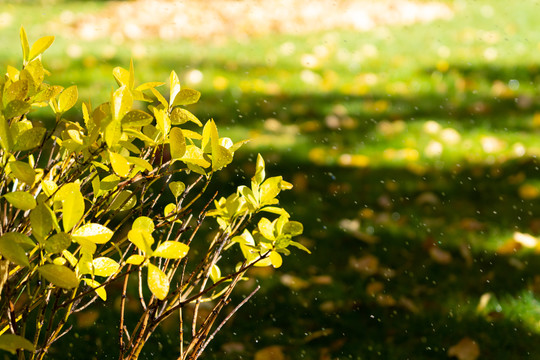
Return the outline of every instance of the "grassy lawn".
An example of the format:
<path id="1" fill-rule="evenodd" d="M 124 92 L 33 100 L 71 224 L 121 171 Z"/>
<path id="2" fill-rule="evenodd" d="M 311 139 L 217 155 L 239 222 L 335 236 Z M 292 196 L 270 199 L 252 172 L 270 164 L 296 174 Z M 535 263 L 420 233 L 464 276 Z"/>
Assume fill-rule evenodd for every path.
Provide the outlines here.
<path id="1" fill-rule="evenodd" d="M 247 172 L 228 172 L 219 176 L 232 187 L 246 180 L 258 151 L 266 154 L 269 174 L 282 174 L 296 186 L 281 201 L 306 228 L 303 242 L 314 251 L 312 255 L 292 254 L 279 271 L 259 271 L 253 274 L 263 289 L 234 317 L 210 346 L 206 359 L 252 359 L 258 351 L 260 360 L 272 350 L 291 359 L 443 359 L 464 349 L 454 346 L 464 339 L 473 339 L 482 358 L 499 359 L 540 358 L 540 261 L 535 236 L 540 233 L 540 141 L 540 102 L 536 94 L 540 79 L 540 33 L 536 29 L 539 1 L 527 0 L 511 5 L 504 1 L 447 1 L 455 11 L 453 19 L 413 25 L 379 27 L 367 32 L 336 30 L 305 35 L 268 35 L 241 41 L 144 40 L 116 43 L 110 39 L 85 41 L 60 33 L 43 60 L 53 75 L 48 82 L 78 86 L 81 99 L 103 102 L 114 83 L 111 73 L 113 66 L 128 67 L 133 56 L 138 82 L 165 80 L 172 68 L 183 77 L 183 83 L 202 92 L 201 102 L 189 108 L 201 119 L 214 118 L 233 139 L 254 138 L 238 155 L 237 163 Z M 3 64 L 19 65 L 18 29 L 23 23 L 32 42 L 50 33 L 67 13 L 98 13 L 107 2 L 68 2 L 49 5 L 2 4 L 0 36 L 5 44 L 0 55 Z M 94 318 L 80 318 L 77 336 L 88 340 L 88 349 L 72 349 L 71 358 L 105 358 L 118 332 L 108 323 L 110 309 L 98 306 Z M 177 348 L 173 323 L 149 345 L 143 358 L 172 358 Z M 71 346 L 67 337 L 51 358 L 69 358 L 65 349 Z M 81 117 L 80 110 L 72 110 L 72 117 Z M 256 283 L 245 284 L 246 294 Z"/>

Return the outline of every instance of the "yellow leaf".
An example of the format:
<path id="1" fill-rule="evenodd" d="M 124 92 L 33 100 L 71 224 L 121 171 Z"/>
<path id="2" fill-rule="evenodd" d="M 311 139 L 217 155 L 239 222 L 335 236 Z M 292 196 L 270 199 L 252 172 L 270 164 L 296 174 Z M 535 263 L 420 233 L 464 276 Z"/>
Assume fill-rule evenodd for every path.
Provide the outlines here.
<path id="1" fill-rule="evenodd" d="M 130 165 L 127 159 L 123 156 L 119 154 L 113 152 L 109 152 L 109 155 L 112 167 L 115 172 L 118 176 L 124 177 L 128 176 L 129 173 L 131 169 Z"/>
<path id="2" fill-rule="evenodd" d="M 180 259 L 186 256 L 189 250 L 189 246 L 183 243 L 172 241 L 165 241 L 157 247 L 155 251 L 153 252 L 153 256 L 157 257 L 161 257 L 171 259 Z"/>
<path id="3" fill-rule="evenodd" d="M 144 256 L 135 254 L 136 255 L 131 255 L 126 261 L 127 264 L 137 265 L 141 265 L 145 260 L 145 258 Z"/>
<path id="4" fill-rule="evenodd" d="M 94 223 L 89 223 L 80 227 L 71 234 L 77 240 L 84 238 L 92 242 L 99 244 L 103 244 L 107 242 L 111 239 L 113 235 L 113 231 L 102 225 Z"/>
<path id="5" fill-rule="evenodd" d="M 152 293 L 160 300 L 164 300 L 168 294 L 169 290 L 169 282 L 166 275 L 156 266 L 150 263 L 148 265 L 148 276 L 147 280 L 148 286 Z"/>
<path id="6" fill-rule="evenodd" d="M 104 287 L 100 287 L 101 284 L 95 280 L 84 278 L 85 279 L 81 279 L 89 286 L 92 287 L 100 298 L 104 301 L 108 300 L 107 299 L 107 296 L 106 291 Z"/>
<path id="7" fill-rule="evenodd" d="M 280 254 L 274 251 L 272 251 L 269 256 L 271 262 L 273 267 L 275 268 L 279 268 L 282 264 L 282 258 Z"/>
<path id="8" fill-rule="evenodd" d="M 115 261 L 107 257 L 99 257 L 94 259 L 93 259 L 92 263 L 94 271 L 95 276 L 107 277 L 112 275 L 120 268 L 119 264 Z"/>

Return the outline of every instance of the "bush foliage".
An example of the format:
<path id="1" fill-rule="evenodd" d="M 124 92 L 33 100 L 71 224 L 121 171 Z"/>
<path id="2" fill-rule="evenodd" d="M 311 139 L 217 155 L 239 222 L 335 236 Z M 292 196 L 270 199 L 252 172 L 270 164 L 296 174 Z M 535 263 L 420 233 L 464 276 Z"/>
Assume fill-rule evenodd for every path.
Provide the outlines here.
<path id="1" fill-rule="evenodd" d="M 205 193 L 214 173 L 232 163 L 234 154 L 244 142 L 233 143 L 230 138 L 220 137 L 214 120 L 204 123 L 183 107 L 198 102 L 199 91 L 181 87 L 177 73 L 170 72 L 168 98 L 157 90 L 164 82 L 152 82 L 136 85 L 133 64 L 127 69 L 117 67 L 112 71 L 118 87 L 111 92 L 109 101 L 96 107 L 87 102 L 82 103 L 83 120 L 69 121 L 64 115 L 78 103 L 77 86 L 64 87 L 44 83 L 47 72 L 42 63 L 42 53 L 55 41 L 53 36 L 42 37 L 30 47 L 25 30 L 21 27 L 20 35 L 23 53 L 23 64 L 20 70 L 10 66 L 0 81 L 0 207 L 3 213 L 0 228 L 0 312 L 0 348 L 23 356 L 29 350 L 32 359 L 43 359 L 55 341 L 71 330 L 70 315 L 87 309 L 94 301 L 107 301 L 109 285 L 118 281 L 121 296 L 119 317 L 118 350 L 121 359 L 137 359 L 144 345 L 160 323 L 174 313 L 180 317 L 180 359 L 196 359 L 225 322 L 257 289 L 224 318 L 217 317 L 229 301 L 232 291 L 251 266 L 282 266 L 282 255 L 288 255 L 290 246 L 309 251 L 291 238 L 303 233 L 302 223 L 290 220 L 289 214 L 278 205 L 277 195 L 293 186 L 280 176 L 266 178 L 264 159 L 259 154 L 250 186 L 239 186 L 235 193 L 217 200 Z M 142 310 L 137 323 L 129 329 L 125 317 L 127 301 L 139 301 Z M 43 107 L 51 107 L 56 121 L 50 126 L 30 117 L 31 111 Z M 208 216 L 218 221 L 219 229 L 208 244 L 199 231 Z M 210 302 L 213 308 L 202 321 L 196 321 L 201 302 Z M 190 249 L 195 243 L 206 251 L 193 255 Z M 190 305 L 189 316 L 182 310 Z M 241 251 L 230 251 L 236 244 Z"/>

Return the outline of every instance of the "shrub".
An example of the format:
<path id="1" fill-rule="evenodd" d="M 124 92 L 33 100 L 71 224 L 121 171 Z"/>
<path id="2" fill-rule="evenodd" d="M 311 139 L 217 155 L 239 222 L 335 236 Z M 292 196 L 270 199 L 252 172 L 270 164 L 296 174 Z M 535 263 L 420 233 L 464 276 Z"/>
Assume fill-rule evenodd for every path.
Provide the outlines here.
<path id="1" fill-rule="evenodd" d="M 173 314 L 179 315 L 180 359 L 196 359 L 231 315 L 256 292 L 258 288 L 226 316 L 217 317 L 231 299 L 232 291 L 252 266 L 280 266 L 290 246 L 309 251 L 291 238 L 302 233 L 302 224 L 289 219 L 289 214 L 278 205 L 277 194 L 293 187 L 280 176 L 266 178 L 264 159 L 258 155 L 251 186 L 239 186 L 235 193 L 217 200 L 204 194 L 214 173 L 229 165 L 243 142 L 233 143 L 229 138 L 219 137 L 215 121 L 203 123 L 183 107 L 198 102 L 199 91 L 181 87 L 177 73 L 171 72 L 168 99 L 155 89 L 165 84 L 155 81 L 135 86 L 133 62 L 128 70 L 118 67 L 112 72 L 119 87 L 111 92 L 109 101 L 93 108 L 89 102 L 82 103 L 83 119 L 79 122 L 67 120 L 63 115 L 77 104 L 77 86 L 63 87 L 44 83 L 47 73 L 42 64 L 41 55 L 53 42 L 53 36 L 40 38 L 30 48 L 25 31 L 22 27 L 20 33 L 24 61 L 21 70 L 8 66 L 5 76 L 0 79 L 0 208 L 3 212 L 0 228 L 0 333 L 0 348 L 22 355 L 28 350 L 34 359 L 43 359 L 55 341 L 71 330 L 70 315 L 87 309 L 94 301 L 107 301 L 109 285 L 118 282 L 116 296 L 121 296 L 118 320 L 118 350 L 120 359 L 137 359 L 144 345 L 161 322 Z M 49 106 L 56 120 L 50 127 L 29 117 L 34 109 Z M 139 301 L 141 308 L 137 324 L 128 329 L 125 313 L 127 301 Z M 208 218 L 215 218 L 219 228 L 209 243 L 198 233 Z M 201 302 L 210 302 L 213 308 L 200 324 L 196 320 Z M 189 248 L 196 244 L 206 252 L 193 255 Z M 190 316 L 182 309 L 190 305 Z"/>

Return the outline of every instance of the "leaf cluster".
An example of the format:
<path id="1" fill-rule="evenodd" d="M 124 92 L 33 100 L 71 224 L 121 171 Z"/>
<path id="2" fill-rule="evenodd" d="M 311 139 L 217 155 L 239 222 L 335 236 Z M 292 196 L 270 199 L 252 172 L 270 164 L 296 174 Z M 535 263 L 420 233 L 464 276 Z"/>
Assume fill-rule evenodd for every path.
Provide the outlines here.
<path id="1" fill-rule="evenodd" d="M 279 177 L 266 178 L 264 161 L 259 154 L 250 188 L 241 185 L 234 194 L 215 202 L 215 209 L 207 210 L 212 198 L 206 200 L 202 197 L 214 173 L 231 164 L 235 152 L 244 142 L 233 143 L 231 139 L 219 136 L 214 120 L 203 123 L 184 107 L 197 102 L 200 97 L 199 91 L 181 86 L 177 73 L 170 72 L 168 97 L 157 90 L 164 82 L 152 82 L 136 85 L 133 62 L 128 69 L 117 67 L 112 72 L 118 86 L 110 91 L 109 101 L 94 107 L 90 102 L 82 102 L 82 121 L 69 121 L 65 116 L 79 101 L 76 85 L 65 88 L 44 82 L 48 72 L 41 62 L 42 54 L 53 42 L 54 36 L 42 37 L 30 47 L 25 30 L 21 28 L 20 35 L 23 54 L 22 69 L 9 67 L 0 81 L 0 206 L 2 212 L 0 227 L 0 335 L 0 348 L 13 352 L 29 350 L 33 359 L 44 359 L 52 344 L 69 330 L 69 319 L 72 314 L 85 309 L 99 298 L 106 302 L 108 285 L 116 281 L 124 281 L 119 320 L 119 351 L 121 359 L 136 359 L 145 343 L 159 324 L 173 313 L 180 312 L 182 341 L 179 358 L 196 359 L 221 326 L 211 332 L 218 314 L 229 301 L 231 292 L 251 266 L 281 266 L 281 254 L 289 255 L 289 245 L 309 251 L 291 238 L 302 233 L 302 224 L 289 220 L 289 214 L 278 206 L 277 194 L 293 186 Z M 205 241 L 197 234 L 207 215 L 215 217 L 220 227 L 202 260 L 186 271 L 192 241 Z M 130 330 L 124 320 L 130 275 L 139 277 L 138 299 L 143 310 L 138 323 Z M 222 253 L 238 243 L 243 255 L 232 272 L 223 274 L 218 264 L 223 258 Z M 31 118 L 32 111 L 49 106 L 56 120 L 51 128 Z M 188 304 L 195 305 L 190 339 L 184 339 L 182 308 Z M 196 322 L 198 305 L 205 301 L 212 302 L 215 308 L 199 328 Z M 192 212 L 193 205 L 199 201 L 208 203 L 196 217 Z M 253 217 L 262 213 L 278 217 L 272 220 L 262 216 L 254 227 Z M 28 333 L 33 334 L 33 339 L 25 338 Z"/>

